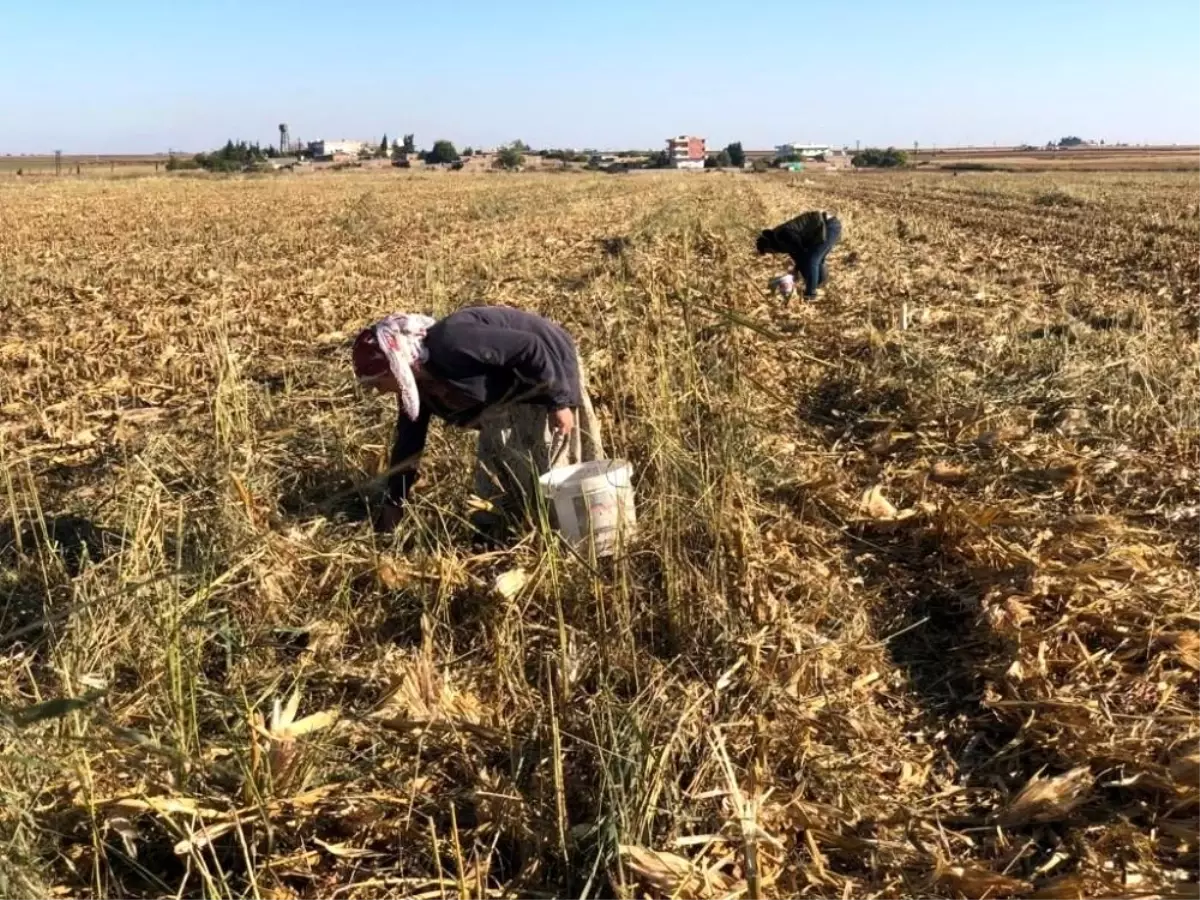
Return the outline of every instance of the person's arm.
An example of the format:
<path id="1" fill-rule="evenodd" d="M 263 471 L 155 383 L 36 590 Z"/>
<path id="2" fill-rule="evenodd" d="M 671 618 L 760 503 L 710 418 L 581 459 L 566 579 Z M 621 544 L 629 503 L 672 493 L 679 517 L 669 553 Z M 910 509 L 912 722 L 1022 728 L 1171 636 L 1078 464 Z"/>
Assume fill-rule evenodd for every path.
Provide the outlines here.
<path id="1" fill-rule="evenodd" d="M 399 414 L 392 448 L 389 459 L 389 465 L 383 512 L 378 523 L 381 530 L 391 530 L 398 522 L 400 513 L 413 485 L 419 478 L 419 463 L 426 441 L 429 422 L 429 410 L 424 408 L 415 422 L 408 420 L 402 409 Z"/>

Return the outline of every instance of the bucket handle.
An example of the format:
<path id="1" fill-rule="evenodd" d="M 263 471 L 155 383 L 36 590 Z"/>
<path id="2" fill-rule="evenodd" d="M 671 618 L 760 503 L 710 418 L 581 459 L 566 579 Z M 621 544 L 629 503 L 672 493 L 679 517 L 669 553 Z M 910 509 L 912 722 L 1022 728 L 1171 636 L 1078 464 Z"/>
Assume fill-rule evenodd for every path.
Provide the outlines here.
<path id="1" fill-rule="evenodd" d="M 569 436 L 557 431 L 553 433 L 549 463 L 549 470 L 555 469 L 561 457 L 568 447 L 570 442 Z"/>

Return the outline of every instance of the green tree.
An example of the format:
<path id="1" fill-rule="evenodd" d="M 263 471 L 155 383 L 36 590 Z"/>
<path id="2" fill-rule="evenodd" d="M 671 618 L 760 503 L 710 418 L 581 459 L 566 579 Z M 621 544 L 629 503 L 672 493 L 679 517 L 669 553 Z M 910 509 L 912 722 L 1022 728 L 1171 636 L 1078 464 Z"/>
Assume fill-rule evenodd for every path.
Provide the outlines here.
<path id="1" fill-rule="evenodd" d="M 459 157 L 452 142 L 448 140 L 443 139 L 435 141 L 433 147 L 425 156 L 425 162 L 432 164 L 447 164 L 455 162 Z"/>
<path id="2" fill-rule="evenodd" d="M 585 153 L 578 152 L 573 149 L 544 149 L 537 152 L 537 155 L 543 158 L 551 160 L 559 160 L 565 162 L 588 163 L 590 156 Z"/>
<path id="3" fill-rule="evenodd" d="M 496 168 L 500 168 L 511 171 L 517 169 L 523 165 L 524 161 L 524 155 L 521 148 L 517 145 L 521 142 L 516 142 L 503 148 L 499 151 L 493 164 Z"/>
<path id="4" fill-rule="evenodd" d="M 531 152 L 530 146 L 521 140 L 516 140 L 511 143 L 510 147 L 521 153 L 527 153 Z"/>
<path id="5" fill-rule="evenodd" d="M 381 141 L 377 155 L 380 157 L 387 157 L 389 153 L 389 144 L 387 136 L 385 132 Z"/>
<path id="6" fill-rule="evenodd" d="M 469 146 L 463 149 L 461 156 L 466 157 L 470 157 L 474 156 L 475 150 Z"/>
<path id="7" fill-rule="evenodd" d="M 220 172 L 234 172 L 259 164 L 267 157 L 263 150 L 257 143 L 251 144 L 245 141 L 234 142 L 231 138 L 223 147 L 210 153 L 199 153 L 193 158 L 196 165 L 209 171 Z"/>
<path id="8" fill-rule="evenodd" d="M 409 155 L 416 153 L 415 138 L 413 134 L 407 134 L 403 136 L 403 153 Z"/>
<path id="9" fill-rule="evenodd" d="M 1059 139 L 1058 146 L 1061 148 L 1066 148 L 1080 146 L 1085 142 L 1082 139 L 1076 136 L 1067 136 Z"/>
<path id="10" fill-rule="evenodd" d="M 885 151 L 877 148 L 866 148 L 855 154 L 851 159 L 851 165 L 857 168 L 888 168 L 905 166 L 908 162 L 908 157 L 906 153 L 893 147 L 889 147 Z"/>
<path id="11" fill-rule="evenodd" d="M 739 168 L 743 167 L 745 163 L 745 154 L 741 142 L 729 143 L 724 152 L 727 154 L 732 166 Z"/>

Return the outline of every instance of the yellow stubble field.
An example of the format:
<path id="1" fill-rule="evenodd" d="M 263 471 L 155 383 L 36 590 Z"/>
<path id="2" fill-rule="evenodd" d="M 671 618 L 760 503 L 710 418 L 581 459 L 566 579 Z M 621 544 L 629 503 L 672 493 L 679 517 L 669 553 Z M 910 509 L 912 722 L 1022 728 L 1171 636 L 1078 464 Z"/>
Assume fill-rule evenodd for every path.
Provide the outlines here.
<path id="1" fill-rule="evenodd" d="M 160 178 L 0 184 L 0 459 L 4 474 L 0 546 L 0 894 L 17 896 L 486 897 L 1083 896 L 1194 891 L 1198 865 L 1197 352 L 1200 210 L 1194 174 L 745 176 L 718 174 L 473 176 L 389 172 L 301 178 Z M 619 558 L 590 565 L 541 532 L 504 551 L 474 551 L 465 538 L 473 436 L 434 427 L 412 511 L 394 539 L 375 537 L 366 522 L 396 410 L 351 381 L 347 345 L 359 328 L 387 311 L 445 312 L 466 304 L 513 304 L 557 319 L 577 336 L 608 448 L 634 465 L 640 534 Z M 818 304 L 783 303 L 763 289 L 782 262 L 753 256 L 755 232 L 814 206 L 836 210 L 846 227 Z"/>

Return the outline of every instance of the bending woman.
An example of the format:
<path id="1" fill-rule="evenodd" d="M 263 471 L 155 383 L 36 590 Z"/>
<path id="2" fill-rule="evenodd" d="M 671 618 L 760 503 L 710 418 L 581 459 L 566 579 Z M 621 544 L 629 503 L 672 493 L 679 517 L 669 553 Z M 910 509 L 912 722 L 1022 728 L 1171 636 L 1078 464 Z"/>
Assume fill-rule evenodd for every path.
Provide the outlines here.
<path id="1" fill-rule="evenodd" d="M 537 493 L 537 479 L 552 468 L 603 459 L 600 431 L 585 385 L 576 347 L 570 335 L 560 326 L 534 314 L 505 306 L 463 308 L 438 321 L 423 315 L 391 315 L 360 332 L 353 347 L 353 367 L 361 384 L 399 396 L 399 416 L 390 460 L 388 486 L 376 528 L 390 532 L 397 525 L 412 485 L 417 481 L 431 416 L 450 424 L 479 431 L 473 491 L 494 508 L 473 513 L 474 527 L 493 537 L 507 519 L 519 517 Z"/>
<path id="2" fill-rule="evenodd" d="M 840 238 L 842 229 L 840 220 L 828 212 L 819 210 L 804 213 L 772 229 L 762 230 L 756 241 L 756 250 L 759 255 L 770 253 L 789 255 L 794 263 L 794 275 L 802 279 L 805 285 L 805 299 L 810 301 L 816 298 L 818 288 L 826 282 L 828 276 L 827 272 L 826 257 Z"/>

